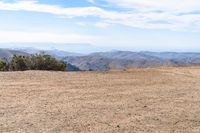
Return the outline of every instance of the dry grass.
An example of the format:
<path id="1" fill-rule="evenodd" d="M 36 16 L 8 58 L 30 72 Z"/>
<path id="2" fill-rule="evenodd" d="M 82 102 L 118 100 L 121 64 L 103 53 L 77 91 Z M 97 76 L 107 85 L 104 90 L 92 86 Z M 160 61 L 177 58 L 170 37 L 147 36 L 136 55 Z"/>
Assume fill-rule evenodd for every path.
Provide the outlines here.
<path id="1" fill-rule="evenodd" d="M 128 132 L 132 133 L 145 132 L 150 132 L 154 133 L 159 132 L 200 132 L 200 68 L 162 68 L 158 69 L 139 69 L 127 71 L 99 72 L 79 72 L 75 73 L 53 72 L 47 72 L 33 71 L 0 73 L 0 132 L 17 132 L 36 133 L 51 132 L 49 133 L 90 132 L 94 133 L 101 132 Z"/>

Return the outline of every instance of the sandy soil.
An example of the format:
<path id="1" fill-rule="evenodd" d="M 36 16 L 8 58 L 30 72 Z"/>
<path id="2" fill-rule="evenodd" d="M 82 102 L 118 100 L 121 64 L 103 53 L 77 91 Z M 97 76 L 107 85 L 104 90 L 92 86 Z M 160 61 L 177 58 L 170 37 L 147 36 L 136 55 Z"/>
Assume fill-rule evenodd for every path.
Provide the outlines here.
<path id="1" fill-rule="evenodd" d="M 160 68 L 158 69 L 142 69 L 126 71 L 98 72 L 76 72 L 72 73 L 64 72 L 41 72 L 37 71 L 17 72 L 10 72 L 0 73 L 0 132 L 37 133 L 72 133 L 70 132 L 101 133 L 122 133 L 157 133 L 161 132 L 165 133 L 200 133 L 200 68 Z"/>

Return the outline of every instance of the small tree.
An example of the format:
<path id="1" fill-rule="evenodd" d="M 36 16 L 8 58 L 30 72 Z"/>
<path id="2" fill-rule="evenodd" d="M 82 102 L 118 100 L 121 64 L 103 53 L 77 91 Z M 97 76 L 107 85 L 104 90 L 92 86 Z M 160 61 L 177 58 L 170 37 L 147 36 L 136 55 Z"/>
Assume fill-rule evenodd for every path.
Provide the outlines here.
<path id="1" fill-rule="evenodd" d="M 7 67 L 7 63 L 5 61 L 1 61 L 0 59 L 0 71 L 5 71 Z"/>
<path id="2" fill-rule="evenodd" d="M 14 56 L 11 61 L 10 64 L 10 66 L 11 70 L 16 71 L 24 71 L 29 69 L 27 64 L 28 62 L 27 61 L 27 57 L 23 56 L 19 56 L 15 55 Z"/>
<path id="3" fill-rule="evenodd" d="M 11 70 L 16 71 L 33 70 L 46 70 L 61 71 L 65 71 L 67 67 L 65 63 L 62 61 L 58 60 L 55 58 L 49 55 L 41 54 L 35 54 L 37 55 L 25 56 L 17 56 L 15 55 L 12 60 L 11 59 L 10 66 Z"/>

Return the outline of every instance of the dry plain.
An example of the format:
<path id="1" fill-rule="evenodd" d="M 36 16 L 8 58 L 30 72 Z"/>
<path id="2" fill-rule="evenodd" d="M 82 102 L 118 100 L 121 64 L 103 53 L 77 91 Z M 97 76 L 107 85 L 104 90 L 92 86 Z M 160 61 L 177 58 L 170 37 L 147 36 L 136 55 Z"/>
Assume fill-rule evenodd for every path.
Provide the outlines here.
<path id="1" fill-rule="evenodd" d="M 97 72 L 54 72 L 36 71 L 14 72 L 0 72 L 0 132 L 35 133 L 68 133 L 72 132 L 95 133 L 127 133 L 163 133 L 200 133 L 200 67 L 193 68 L 168 68 L 146 69 L 138 69 L 123 71 Z"/>

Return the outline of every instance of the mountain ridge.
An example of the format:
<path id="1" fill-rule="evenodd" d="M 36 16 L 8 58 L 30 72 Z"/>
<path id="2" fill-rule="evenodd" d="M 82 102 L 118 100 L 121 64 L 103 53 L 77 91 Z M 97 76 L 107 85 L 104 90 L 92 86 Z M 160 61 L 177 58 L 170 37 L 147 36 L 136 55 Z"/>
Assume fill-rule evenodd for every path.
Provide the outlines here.
<path id="1" fill-rule="evenodd" d="M 125 51 L 118 51 L 102 52 L 98 52 L 82 55 L 84 54 L 75 53 L 64 51 L 53 49 L 55 50 L 41 50 L 33 49 L 29 48 L 31 49 L 19 49 L 15 50 L 11 49 L 0 49 L 0 59 L 9 60 L 14 56 L 12 55 L 23 55 L 27 56 L 35 53 L 39 53 L 43 52 L 44 53 L 53 56 L 58 59 L 62 60 L 67 63 L 65 64 L 70 64 L 70 68 L 73 70 L 97 71 L 105 71 L 113 69 L 121 69 L 138 68 L 159 67 L 179 67 L 196 66 L 200 66 L 200 53 L 194 52 L 155 52 L 143 51 L 139 52 Z"/>

